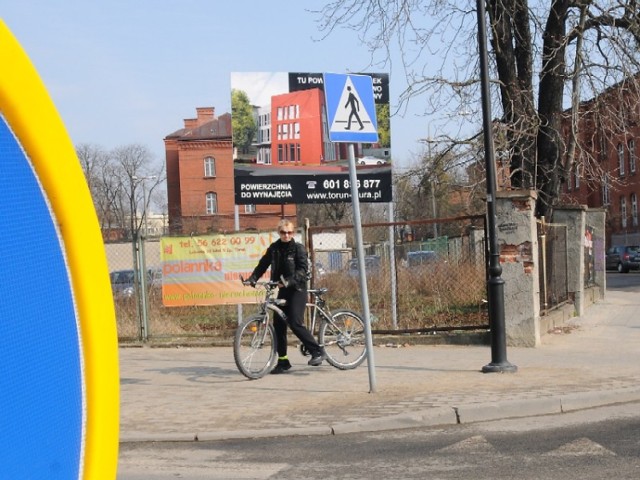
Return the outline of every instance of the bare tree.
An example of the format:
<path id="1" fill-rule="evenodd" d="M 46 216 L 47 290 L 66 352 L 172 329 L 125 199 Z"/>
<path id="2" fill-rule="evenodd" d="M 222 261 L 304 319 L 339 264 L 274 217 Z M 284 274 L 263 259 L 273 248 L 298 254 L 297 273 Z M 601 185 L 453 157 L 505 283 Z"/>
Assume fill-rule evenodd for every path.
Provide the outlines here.
<path id="1" fill-rule="evenodd" d="M 109 163 L 109 157 L 107 152 L 100 146 L 89 144 L 79 144 L 76 148 L 76 153 L 81 164 L 92 198 L 101 228 L 102 230 L 112 228 L 115 220 L 112 210 L 111 203 L 111 190 L 109 181 L 112 177 L 104 175 L 105 170 Z"/>
<path id="2" fill-rule="evenodd" d="M 588 114 L 580 108 L 581 102 L 623 82 L 636 82 L 640 55 L 640 11 L 636 0 L 531 0 L 487 0 L 494 89 L 495 109 L 505 131 L 513 187 L 534 189 L 539 193 L 537 209 L 538 215 L 548 215 L 556 202 L 566 173 L 576 159 L 587 164 L 584 169 L 597 171 L 600 167 L 593 157 L 576 155 L 579 122 L 576 116 Z M 394 66 L 392 51 L 397 47 L 400 51 L 401 71 L 408 81 L 399 98 L 399 111 L 410 101 L 423 101 L 425 115 L 444 110 L 468 110 L 479 103 L 475 2 L 454 0 L 334 0 L 317 12 L 320 30 L 328 35 L 337 27 L 355 30 L 372 51 L 372 65 L 379 61 Z M 562 135 L 567 112 L 573 110 L 574 135 Z M 600 134 L 605 137 L 625 125 L 618 122 L 615 127 L 602 124 Z M 628 111 L 632 104 L 623 89 L 619 99 Z M 606 117 L 612 112 L 601 111 L 600 118 Z M 593 107 L 604 108 L 602 103 L 594 102 Z"/>
<path id="3" fill-rule="evenodd" d="M 153 156 L 146 147 L 135 144 L 118 147 L 108 152 L 98 145 L 78 144 L 76 151 L 89 186 L 101 227 L 103 231 L 117 229 L 127 233 L 131 238 L 138 235 L 144 222 L 144 214 L 149 211 L 149 206 L 156 195 L 156 190 L 165 180 L 164 165 L 154 166 Z"/>
<path id="4" fill-rule="evenodd" d="M 332 203 L 330 204 L 304 204 L 298 205 L 298 222 L 301 226 L 304 218 L 308 218 L 312 226 L 325 225 L 340 225 L 351 221 L 351 203 Z"/>
<path id="5" fill-rule="evenodd" d="M 165 180 L 164 165 L 153 168 L 153 156 L 147 147 L 137 144 L 131 144 L 116 148 L 111 152 L 114 168 L 114 174 L 122 188 L 122 195 L 119 201 L 119 208 L 123 211 L 128 211 L 129 230 L 133 236 L 138 236 L 144 223 L 144 216 L 148 210 L 151 198 L 155 189 Z"/>

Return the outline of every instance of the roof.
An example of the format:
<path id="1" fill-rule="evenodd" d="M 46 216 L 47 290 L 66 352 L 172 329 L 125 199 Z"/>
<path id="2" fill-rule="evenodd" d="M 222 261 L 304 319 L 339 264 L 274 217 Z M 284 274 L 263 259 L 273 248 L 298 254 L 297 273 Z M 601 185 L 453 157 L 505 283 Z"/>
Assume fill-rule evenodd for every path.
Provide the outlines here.
<path id="1" fill-rule="evenodd" d="M 219 117 L 195 126 L 191 128 L 182 128 L 166 136 L 165 139 L 190 140 L 205 140 L 227 138 L 231 138 L 232 134 L 231 120 L 231 116 L 228 112 Z"/>

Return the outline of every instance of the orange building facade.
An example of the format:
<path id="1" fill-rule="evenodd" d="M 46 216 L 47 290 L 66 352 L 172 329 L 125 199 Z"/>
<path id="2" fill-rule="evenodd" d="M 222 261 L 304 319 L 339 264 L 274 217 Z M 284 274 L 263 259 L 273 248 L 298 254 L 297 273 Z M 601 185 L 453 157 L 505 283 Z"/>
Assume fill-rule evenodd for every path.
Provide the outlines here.
<path id="1" fill-rule="evenodd" d="M 271 96 L 271 156 L 274 166 L 310 165 L 320 165 L 326 161 L 336 160 L 331 144 L 327 140 L 328 135 L 323 134 L 327 127 L 324 111 L 324 93 L 319 89 L 311 89 Z"/>
<path id="2" fill-rule="evenodd" d="M 228 112 L 216 118 L 214 107 L 196 108 L 198 117 L 184 120 L 184 127 L 166 136 L 164 140 L 166 161 L 169 232 L 174 235 L 183 235 L 213 233 L 222 233 L 235 231 L 236 217 L 236 206 L 234 200 L 234 166 L 231 130 L 231 116 Z M 243 205 L 238 207 L 238 221 L 240 230 L 272 230 L 280 218 L 289 218 L 296 224 L 296 205 Z"/>

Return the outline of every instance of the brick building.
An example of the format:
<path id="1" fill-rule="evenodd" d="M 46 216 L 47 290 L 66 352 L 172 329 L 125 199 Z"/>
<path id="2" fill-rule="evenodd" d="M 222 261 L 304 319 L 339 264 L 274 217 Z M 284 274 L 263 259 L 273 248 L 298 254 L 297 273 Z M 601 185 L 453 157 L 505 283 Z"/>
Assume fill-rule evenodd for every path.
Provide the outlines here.
<path id="1" fill-rule="evenodd" d="M 184 127 L 166 136 L 164 140 L 166 161 L 169 233 L 174 234 L 183 234 L 235 231 L 234 170 L 231 117 L 228 112 L 216 118 L 214 108 L 210 107 L 196 108 L 197 118 L 184 119 Z M 274 228 L 278 219 L 284 217 L 290 218 L 295 223 L 296 205 L 243 205 L 238 207 L 240 230 L 269 230 Z"/>
<path id="2" fill-rule="evenodd" d="M 639 243 L 640 233 L 638 217 L 638 196 L 640 192 L 640 177 L 637 162 L 639 150 L 638 139 L 640 135 L 640 91 L 637 84 L 639 77 L 617 84 L 594 98 L 581 104 L 578 122 L 578 139 L 574 164 L 568 173 L 562 192 L 561 202 L 582 204 L 594 208 L 604 208 L 607 213 L 606 235 L 608 243 Z M 567 118 L 564 125 L 564 138 L 569 138 L 571 121 Z"/>

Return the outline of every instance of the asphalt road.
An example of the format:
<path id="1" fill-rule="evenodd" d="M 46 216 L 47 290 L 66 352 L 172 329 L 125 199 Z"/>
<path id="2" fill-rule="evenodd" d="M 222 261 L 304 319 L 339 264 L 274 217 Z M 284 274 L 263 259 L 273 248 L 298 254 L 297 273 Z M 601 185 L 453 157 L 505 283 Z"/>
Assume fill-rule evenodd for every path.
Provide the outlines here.
<path id="1" fill-rule="evenodd" d="M 430 479 L 449 480 L 544 479 L 548 480 L 619 479 L 640 479 L 640 404 L 634 403 L 557 415 L 523 418 L 440 428 L 408 429 L 382 432 L 312 437 L 285 437 L 264 439 L 177 443 L 133 443 L 122 446 L 118 480 L 208 479 L 368 479 Z"/>

